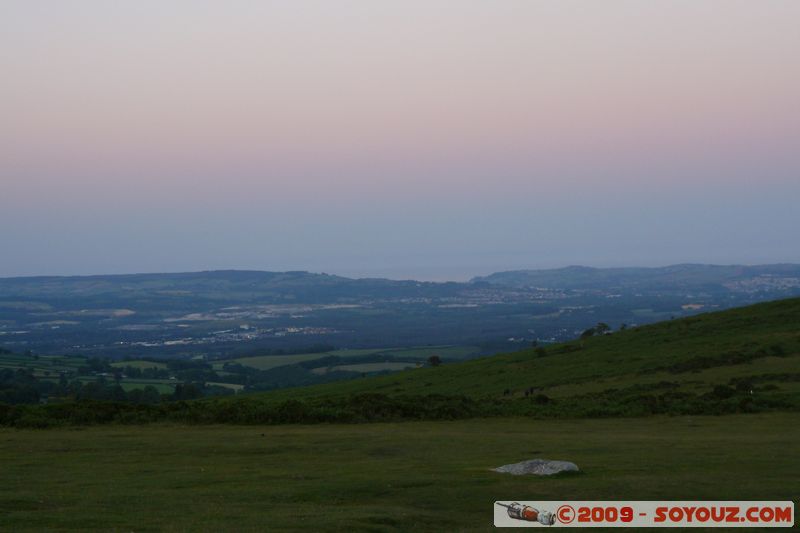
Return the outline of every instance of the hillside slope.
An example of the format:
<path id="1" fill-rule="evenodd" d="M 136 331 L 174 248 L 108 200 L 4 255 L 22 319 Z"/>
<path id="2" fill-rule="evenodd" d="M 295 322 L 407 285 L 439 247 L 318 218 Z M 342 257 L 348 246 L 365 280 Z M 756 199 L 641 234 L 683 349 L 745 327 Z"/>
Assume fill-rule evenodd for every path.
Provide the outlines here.
<path id="1" fill-rule="evenodd" d="M 430 394 L 463 395 L 476 399 L 524 398 L 527 394 L 543 394 L 552 399 L 564 399 L 576 396 L 634 387 L 644 390 L 666 390 L 689 394 L 712 393 L 716 387 L 738 388 L 748 394 L 781 397 L 800 395 L 800 299 L 788 299 L 649 325 L 607 335 L 550 346 L 542 350 L 531 349 L 454 364 L 409 370 L 394 374 L 312 387 L 277 391 L 263 395 L 264 399 L 292 398 L 296 399 L 315 398 L 370 393 L 381 393 L 389 396 Z M 724 390 L 718 389 L 716 394 L 725 395 Z"/>
<path id="2" fill-rule="evenodd" d="M 357 422 L 422 419 L 450 419 L 493 416 L 574 417 L 640 416 L 654 414 L 720 414 L 748 412 L 800 410 L 800 299 L 789 299 L 664 322 L 597 337 L 468 361 L 328 384 L 231 397 L 148 405 L 97 402 L 23 406 L 0 406 L 0 425 L 43 427 L 62 424 L 139 423 L 168 420 L 189 423 L 278 424 L 284 423 Z"/>

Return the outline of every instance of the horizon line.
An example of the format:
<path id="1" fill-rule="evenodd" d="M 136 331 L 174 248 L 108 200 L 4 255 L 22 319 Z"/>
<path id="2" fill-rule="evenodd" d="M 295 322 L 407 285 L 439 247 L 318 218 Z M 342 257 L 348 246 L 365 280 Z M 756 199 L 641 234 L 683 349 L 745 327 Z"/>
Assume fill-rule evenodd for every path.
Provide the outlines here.
<path id="1" fill-rule="evenodd" d="M 654 266 L 643 266 L 631 265 L 598 267 L 579 264 L 568 264 L 563 266 L 546 268 L 518 268 L 506 270 L 497 270 L 484 274 L 477 274 L 470 277 L 467 281 L 447 280 L 432 281 L 409 278 L 394 278 L 382 276 L 349 276 L 328 272 L 297 269 L 281 270 L 269 270 L 228 268 L 172 271 L 157 271 L 143 272 L 83 274 L 48 274 L 34 275 L 0 276 L 0 280 L 20 280 L 80 278 L 106 278 L 119 277 L 181 275 L 225 273 L 292 274 L 304 274 L 335 277 L 357 281 L 367 280 L 408 281 L 428 283 L 468 283 L 477 278 L 487 277 L 495 274 L 523 272 L 541 272 L 574 269 L 605 270 L 635 269 L 654 270 L 688 266 L 709 267 L 744 267 L 751 268 L 764 267 L 791 266 L 800 267 L 800 263 L 787 262 L 765 263 L 732 263 L 724 264 L 718 263 L 685 262 Z"/>

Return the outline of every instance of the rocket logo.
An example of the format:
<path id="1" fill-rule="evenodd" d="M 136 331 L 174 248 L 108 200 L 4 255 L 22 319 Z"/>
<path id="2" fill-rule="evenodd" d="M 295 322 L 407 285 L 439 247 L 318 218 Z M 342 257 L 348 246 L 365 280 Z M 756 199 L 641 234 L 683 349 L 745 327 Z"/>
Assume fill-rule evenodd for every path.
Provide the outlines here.
<path id="1" fill-rule="evenodd" d="M 510 504 L 505 504 L 497 501 L 496 504 L 506 508 L 509 517 L 513 519 L 531 522 L 537 522 L 543 525 L 550 526 L 555 523 L 555 515 L 551 512 L 537 509 L 533 507 L 514 502 Z"/>

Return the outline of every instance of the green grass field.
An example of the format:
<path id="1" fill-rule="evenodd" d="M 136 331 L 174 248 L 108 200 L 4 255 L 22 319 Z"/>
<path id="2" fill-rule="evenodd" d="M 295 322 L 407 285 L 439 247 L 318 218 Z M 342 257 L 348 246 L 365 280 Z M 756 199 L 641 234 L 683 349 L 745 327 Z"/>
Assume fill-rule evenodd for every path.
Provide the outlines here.
<path id="1" fill-rule="evenodd" d="M 120 383 L 122 387 L 125 391 L 129 391 L 139 389 L 143 389 L 148 386 L 153 386 L 162 394 L 169 394 L 173 392 L 175 388 L 175 383 L 168 380 L 148 379 L 128 379 Z"/>
<path id="2" fill-rule="evenodd" d="M 148 386 L 154 386 L 161 394 L 168 394 L 174 391 L 175 386 L 175 382 L 167 379 L 146 379 L 148 378 L 135 379 L 129 378 L 120 382 L 120 385 L 125 391 L 129 391 L 137 389 L 143 389 Z M 96 378 L 91 376 L 78 377 L 77 380 L 83 383 L 92 383 L 96 381 Z"/>
<path id="3" fill-rule="evenodd" d="M 34 430 L 0 429 L 0 531 L 80 530 L 93 529 L 125 531 L 281 531 L 490 531 L 494 500 L 710 499 L 787 500 L 797 497 L 800 462 L 795 452 L 800 435 L 800 414 L 776 413 L 717 417 L 663 417 L 593 420 L 474 419 L 469 421 L 347 425 L 279 426 L 110 426 L 74 429 Z M 495 466 L 536 457 L 576 461 L 584 473 L 552 478 L 518 477 L 488 471 Z"/>
<path id="4" fill-rule="evenodd" d="M 354 349 L 342 348 L 344 349 L 339 349 L 328 352 L 324 355 L 331 355 L 345 357 L 356 357 L 361 356 L 370 355 L 384 351 L 385 350 L 381 348 L 377 349 Z"/>
<path id="5" fill-rule="evenodd" d="M 370 373 L 386 371 L 397 371 L 416 367 L 414 363 L 385 362 L 383 363 L 371 363 L 344 365 L 340 365 L 331 367 L 322 367 L 313 369 L 312 372 L 319 374 L 324 374 L 329 372 L 340 371 L 355 372 Z"/>
<path id="6" fill-rule="evenodd" d="M 443 359 L 465 359 L 475 355 L 481 350 L 474 346 L 427 346 L 420 347 L 393 349 L 385 350 L 380 353 L 390 355 L 402 358 L 408 358 L 414 360 L 426 360 L 433 355 L 437 355 Z"/>
<path id="7" fill-rule="evenodd" d="M 228 362 L 236 363 L 261 370 L 268 370 L 279 367 L 324 358 L 327 354 L 323 353 L 313 353 L 309 354 L 275 355 L 256 356 L 248 357 L 216 362 L 211 365 L 216 369 L 222 369 L 224 364 Z"/>
<path id="8" fill-rule="evenodd" d="M 208 385 L 213 385 L 228 388 L 237 392 L 241 391 L 244 387 L 244 385 L 238 384 L 227 383 L 217 382 L 207 382 Z"/>
<path id="9" fill-rule="evenodd" d="M 131 367 L 140 369 L 151 368 L 161 369 L 165 369 L 168 367 L 165 363 L 142 360 L 126 360 L 124 361 L 119 361 L 111 364 L 111 366 L 120 368 Z"/>
<path id="10" fill-rule="evenodd" d="M 425 361 L 432 355 L 437 355 L 441 358 L 455 360 L 466 359 L 479 353 L 479 348 L 474 346 L 426 346 L 424 347 L 392 348 L 362 349 L 341 349 L 327 352 L 281 355 L 270 355 L 243 357 L 230 360 L 214 362 L 212 366 L 217 370 L 221 370 L 226 362 L 233 362 L 261 370 L 267 370 L 293 364 L 320 359 L 330 356 L 348 357 L 349 358 L 382 355 L 399 359 L 399 362 L 409 362 L 411 367 L 418 361 Z M 392 366 L 385 368 L 392 370 L 403 368 L 402 366 Z"/>
<path id="11" fill-rule="evenodd" d="M 37 356 L 33 357 L 20 354 L 14 354 L 0 353 L 0 369 L 6 368 L 14 370 L 20 368 L 31 369 L 36 377 L 52 377 L 57 380 L 59 372 L 74 373 L 79 366 L 85 364 L 85 359 L 81 357 L 51 356 Z"/>

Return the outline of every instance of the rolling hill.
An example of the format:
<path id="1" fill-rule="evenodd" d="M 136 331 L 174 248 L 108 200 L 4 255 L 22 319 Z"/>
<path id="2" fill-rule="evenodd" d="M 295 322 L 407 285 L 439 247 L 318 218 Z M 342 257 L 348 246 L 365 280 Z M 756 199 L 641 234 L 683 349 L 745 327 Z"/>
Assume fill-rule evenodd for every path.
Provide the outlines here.
<path id="1" fill-rule="evenodd" d="M 276 391 L 263 397 L 308 398 L 347 394 L 380 393 L 389 395 L 428 394 L 464 395 L 474 398 L 524 397 L 524 389 L 534 389 L 553 398 L 564 398 L 622 387 L 659 387 L 690 392 L 706 392 L 717 386 L 747 380 L 763 385 L 775 385 L 774 390 L 800 392 L 800 297 L 668 321 L 575 341 L 432 368 L 428 367 L 395 374 L 305 388 Z"/>
<path id="2" fill-rule="evenodd" d="M 780 290 L 800 286 L 800 265 L 786 264 L 756 265 L 752 266 L 738 265 L 679 264 L 662 267 L 641 267 L 595 268 L 583 266 L 572 266 L 554 269 L 503 271 L 486 276 L 473 278 L 471 282 L 517 287 L 531 287 L 569 289 L 594 289 L 600 287 L 608 289 L 637 289 L 647 291 L 659 291 L 683 289 L 718 291 L 753 290 Z"/>

